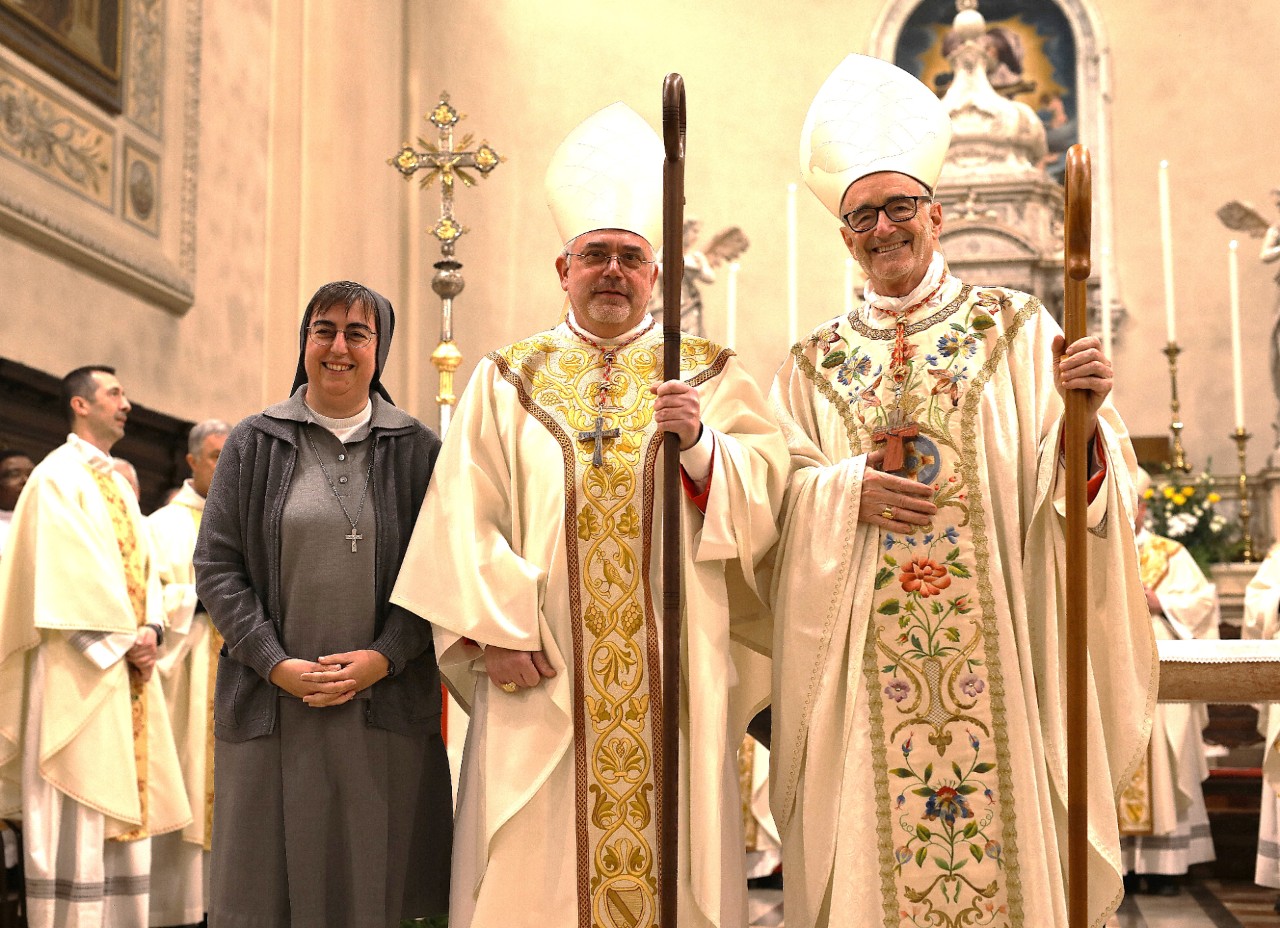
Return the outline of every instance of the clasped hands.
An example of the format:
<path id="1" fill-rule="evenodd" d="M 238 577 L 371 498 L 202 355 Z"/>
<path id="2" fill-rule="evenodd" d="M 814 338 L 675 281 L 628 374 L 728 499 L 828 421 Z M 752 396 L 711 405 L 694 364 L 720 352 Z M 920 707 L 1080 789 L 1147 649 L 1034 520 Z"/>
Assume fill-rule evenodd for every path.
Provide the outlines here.
<path id="1" fill-rule="evenodd" d="M 388 675 L 389 665 L 387 658 L 377 650 L 364 649 L 338 654 L 322 656 L 315 662 L 290 657 L 276 664 L 270 674 L 270 682 L 313 707 L 324 707 L 340 705 L 353 699 L 357 693 L 371 686 Z"/>
<path id="2" fill-rule="evenodd" d="M 138 673 L 143 683 L 148 682 L 153 672 L 157 656 L 158 649 L 155 629 L 148 625 L 143 625 L 138 631 L 135 642 L 125 654 L 125 660 Z"/>
<path id="3" fill-rule="evenodd" d="M 517 688 L 532 688 L 538 686 L 543 679 L 556 676 L 556 672 L 547 659 L 544 651 L 524 651 L 507 649 L 494 645 L 485 646 L 483 657 L 484 668 L 492 683 L 507 692 L 513 692 L 512 683 Z"/>

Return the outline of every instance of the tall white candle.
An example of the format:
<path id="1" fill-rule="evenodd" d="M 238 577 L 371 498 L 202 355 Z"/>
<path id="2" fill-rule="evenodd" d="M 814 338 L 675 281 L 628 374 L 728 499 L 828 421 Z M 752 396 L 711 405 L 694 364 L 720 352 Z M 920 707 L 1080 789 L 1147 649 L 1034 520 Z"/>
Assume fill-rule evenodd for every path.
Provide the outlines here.
<path id="1" fill-rule="evenodd" d="M 1171 218 L 1168 172 L 1168 160 L 1162 160 L 1159 165 L 1158 177 L 1160 218 L 1167 331 L 1168 343 L 1176 343 L 1176 329 L 1173 278 L 1173 264 Z"/>
<path id="2" fill-rule="evenodd" d="M 788 345 L 794 345 L 798 339 L 798 269 L 797 218 L 797 184 L 789 183 L 787 193 L 787 279 Z"/>
<path id="3" fill-rule="evenodd" d="M 1103 351 L 1108 360 L 1114 360 L 1112 352 L 1113 341 L 1112 318 L 1111 254 L 1109 246 L 1103 245 L 1101 252 L 1101 284 L 1100 288 L 1101 310 L 1101 324 Z"/>
<path id="4" fill-rule="evenodd" d="M 1243 430 L 1245 425 L 1243 398 L 1243 372 L 1239 293 L 1238 244 L 1236 240 L 1232 240 L 1229 245 L 1228 259 L 1230 316 L 1233 376 L 1233 393 L 1235 422 L 1237 430 Z"/>
<path id="5" fill-rule="evenodd" d="M 854 283 L 854 260 L 851 256 L 845 259 L 845 268 L 843 294 L 844 314 L 847 316 L 853 312 L 854 304 L 854 297 L 853 293 Z"/>
<path id="6" fill-rule="evenodd" d="M 737 340 L 737 311 L 739 262 L 733 261 L 728 266 L 727 289 L 727 301 L 726 342 L 729 347 L 735 347 Z"/>

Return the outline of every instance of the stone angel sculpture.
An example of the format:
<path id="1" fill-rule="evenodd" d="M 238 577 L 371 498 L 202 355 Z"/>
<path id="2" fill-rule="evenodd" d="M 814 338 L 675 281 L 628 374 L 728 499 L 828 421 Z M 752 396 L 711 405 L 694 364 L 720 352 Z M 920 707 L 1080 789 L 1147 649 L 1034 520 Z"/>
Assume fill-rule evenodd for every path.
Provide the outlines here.
<path id="1" fill-rule="evenodd" d="M 702 315 L 703 304 L 699 284 L 715 283 L 716 267 L 736 260 L 750 247 L 749 239 L 739 226 L 730 226 L 719 232 L 700 248 L 697 244 L 701 230 L 701 221 L 690 216 L 684 221 L 682 247 L 684 267 L 681 295 L 681 329 L 689 334 L 705 336 Z M 649 309 L 660 325 L 664 309 L 661 281 L 651 295 Z M 659 267 L 665 259 L 665 254 L 659 254 Z"/>

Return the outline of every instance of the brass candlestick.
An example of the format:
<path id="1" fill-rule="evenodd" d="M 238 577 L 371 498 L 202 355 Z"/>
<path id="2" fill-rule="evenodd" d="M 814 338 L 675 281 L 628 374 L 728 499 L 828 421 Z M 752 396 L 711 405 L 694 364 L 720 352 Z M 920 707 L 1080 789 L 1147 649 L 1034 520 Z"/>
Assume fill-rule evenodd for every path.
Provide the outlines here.
<path id="1" fill-rule="evenodd" d="M 1230 437 L 1236 442 L 1239 468 L 1238 481 L 1238 489 L 1240 501 L 1240 519 L 1242 528 L 1243 558 L 1246 563 L 1253 563 L 1254 557 L 1251 530 L 1251 507 L 1248 487 L 1246 446 L 1251 435 L 1242 427 L 1237 427 Z"/>
<path id="2" fill-rule="evenodd" d="M 1189 473 L 1190 468 L 1186 460 L 1181 438 L 1183 424 L 1180 418 L 1180 406 L 1177 385 L 1177 358 L 1181 350 L 1175 342 L 1170 341 L 1163 351 L 1168 359 L 1171 389 L 1171 422 L 1170 426 L 1173 436 L 1173 460 L 1169 469 L 1183 473 Z"/>

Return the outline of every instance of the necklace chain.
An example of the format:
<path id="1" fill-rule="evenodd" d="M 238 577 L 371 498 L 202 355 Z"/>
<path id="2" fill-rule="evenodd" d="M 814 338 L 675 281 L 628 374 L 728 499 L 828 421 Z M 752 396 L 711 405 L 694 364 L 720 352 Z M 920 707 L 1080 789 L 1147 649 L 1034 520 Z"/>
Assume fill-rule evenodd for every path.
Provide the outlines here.
<path id="1" fill-rule="evenodd" d="M 361 517 L 374 464 L 374 457 L 371 449 L 369 455 L 369 464 L 355 519 L 352 519 L 337 489 L 326 468 L 308 429 L 304 423 L 302 430 L 317 459 L 323 475 L 334 497 L 338 501 L 344 516 L 351 526 L 351 534 L 344 537 L 351 541 L 351 553 L 357 553 L 357 541 L 363 539 L 363 535 L 356 532 L 357 523 Z"/>
<path id="2" fill-rule="evenodd" d="M 619 351 L 640 339 L 654 328 L 656 321 L 653 317 L 649 318 L 648 325 L 624 340 L 612 346 L 605 346 L 575 326 L 570 316 L 566 316 L 565 321 L 566 325 L 574 335 L 584 342 L 602 352 L 605 365 L 597 403 L 602 410 L 608 405 L 614 361 Z"/>

